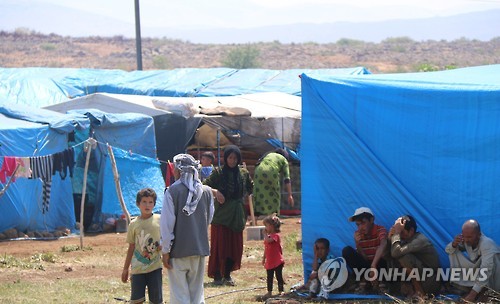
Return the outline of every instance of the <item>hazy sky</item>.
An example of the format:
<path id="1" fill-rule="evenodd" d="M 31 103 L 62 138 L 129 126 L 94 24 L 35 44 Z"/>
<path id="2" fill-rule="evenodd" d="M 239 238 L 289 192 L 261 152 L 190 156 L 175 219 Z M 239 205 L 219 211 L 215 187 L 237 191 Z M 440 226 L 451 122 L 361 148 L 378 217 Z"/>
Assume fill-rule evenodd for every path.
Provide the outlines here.
<path id="1" fill-rule="evenodd" d="M 454 15 L 469 12 L 500 8 L 500 0 L 212 0 L 208 1 L 200 0 L 140 0 L 141 25 L 150 27 L 219 28 L 245 28 L 263 26 L 306 22 L 319 23 L 346 21 L 352 22 L 375 21 L 390 19 L 404 19 Z M 40 3 L 50 3 L 92 12 L 127 22 L 134 23 L 134 0 L 30 0 Z"/>

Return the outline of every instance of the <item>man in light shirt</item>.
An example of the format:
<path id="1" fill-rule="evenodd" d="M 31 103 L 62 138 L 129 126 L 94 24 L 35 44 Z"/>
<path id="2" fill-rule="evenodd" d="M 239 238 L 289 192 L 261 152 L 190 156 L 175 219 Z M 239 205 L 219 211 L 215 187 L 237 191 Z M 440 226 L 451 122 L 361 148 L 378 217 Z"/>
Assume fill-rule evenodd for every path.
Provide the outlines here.
<path id="1" fill-rule="evenodd" d="M 198 176 L 199 162 L 190 155 L 186 154 L 179 154 L 174 157 L 173 162 L 175 166 L 174 174 L 177 180 L 165 191 L 160 223 L 160 227 L 162 246 L 162 259 L 164 267 L 167 268 L 170 288 L 170 303 L 188 303 L 199 304 L 204 303 L 204 294 L 203 281 L 205 269 L 205 258 L 210 252 L 208 236 L 208 228 L 214 213 L 214 201 L 211 188 L 202 184 Z"/>
<path id="2" fill-rule="evenodd" d="M 482 299 L 482 295 L 489 289 L 500 292 L 500 247 L 491 239 L 482 234 L 479 223 L 475 220 L 471 219 L 465 222 L 462 227 L 462 233 L 456 236 L 452 242 L 447 245 L 445 249 L 449 256 L 451 268 L 470 269 L 478 270 L 478 275 L 475 280 L 470 280 L 463 278 L 452 283 L 461 287 L 465 287 L 470 291 L 465 295 L 464 300 L 472 302 Z M 481 274 L 484 273 L 486 277 Z"/>

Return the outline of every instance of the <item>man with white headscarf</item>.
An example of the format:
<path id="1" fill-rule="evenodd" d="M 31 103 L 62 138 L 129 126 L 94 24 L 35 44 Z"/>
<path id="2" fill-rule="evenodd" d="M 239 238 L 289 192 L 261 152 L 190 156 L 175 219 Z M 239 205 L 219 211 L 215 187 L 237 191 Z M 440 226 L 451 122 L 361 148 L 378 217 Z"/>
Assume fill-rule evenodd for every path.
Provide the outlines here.
<path id="1" fill-rule="evenodd" d="M 214 201 L 211 188 L 202 184 L 199 178 L 200 163 L 188 154 L 179 154 L 174 157 L 173 162 L 175 166 L 175 176 L 177 180 L 165 191 L 161 216 L 160 226 L 162 242 L 163 264 L 168 270 L 170 293 L 170 303 L 204 303 L 204 294 L 203 281 L 205 269 L 205 257 L 210 254 L 208 235 L 208 227 L 212 219 L 214 211 Z"/>

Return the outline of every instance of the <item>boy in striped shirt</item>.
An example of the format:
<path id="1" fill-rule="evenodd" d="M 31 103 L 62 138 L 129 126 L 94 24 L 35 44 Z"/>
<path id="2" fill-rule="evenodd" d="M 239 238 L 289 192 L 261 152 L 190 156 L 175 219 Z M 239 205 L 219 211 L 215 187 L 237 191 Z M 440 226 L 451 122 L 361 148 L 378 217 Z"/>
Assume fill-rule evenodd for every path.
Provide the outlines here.
<path id="1" fill-rule="evenodd" d="M 380 269 L 386 267 L 386 262 L 383 258 L 386 250 L 387 240 L 387 231 L 384 227 L 374 223 L 375 218 L 373 212 L 368 207 L 359 207 L 349 219 L 350 222 L 355 222 L 357 229 L 354 234 L 355 244 L 356 248 L 352 248 L 351 246 L 346 246 L 342 251 L 342 255 L 351 269 L 356 269 L 360 271 L 363 269 L 367 270 L 369 268 Z M 371 285 L 364 282 L 360 282 L 360 286 L 364 287 L 362 291 L 367 291 L 372 287 L 377 291 L 379 283 L 376 279 L 371 281 Z"/>

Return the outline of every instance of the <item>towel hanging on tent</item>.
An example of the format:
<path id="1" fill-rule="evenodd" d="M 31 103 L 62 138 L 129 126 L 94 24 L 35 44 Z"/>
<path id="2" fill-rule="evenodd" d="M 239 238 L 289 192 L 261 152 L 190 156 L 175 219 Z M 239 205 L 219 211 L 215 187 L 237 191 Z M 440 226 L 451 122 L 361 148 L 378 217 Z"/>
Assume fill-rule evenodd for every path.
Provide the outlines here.
<path id="1" fill-rule="evenodd" d="M 7 177 L 12 176 L 13 173 L 16 167 L 16 164 L 15 157 L 11 157 L 5 156 L 3 161 L 2 166 L 0 169 L 0 182 L 5 183 Z"/>
<path id="2" fill-rule="evenodd" d="M 61 179 L 66 179 L 68 168 L 70 173 L 70 177 L 73 177 L 73 169 L 75 165 L 74 153 L 74 149 L 71 147 L 61 152 L 58 152 L 53 155 L 53 163 L 52 174 L 59 172 Z"/>
<path id="3" fill-rule="evenodd" d="M 30 164 L 32 171 L 32 179 L 41 178 L 43 185 L 42 208 L 42 213 L 48 212 L 50 198 L 51 194 L 52 172 L 53 168 L 53 155 L 47 155 L 45 156 L 30 157 Z"/>
<path id="4" fill-rule="evenodd" d="M 18 165 L 18 169 L 16 173 L 15 172 L 14 177 L 21 177 L 30 178 L 32 173 L 31 171 L 30 162 L 30 158 L 28 157 L 15 157 L 16 165 Z"/>

